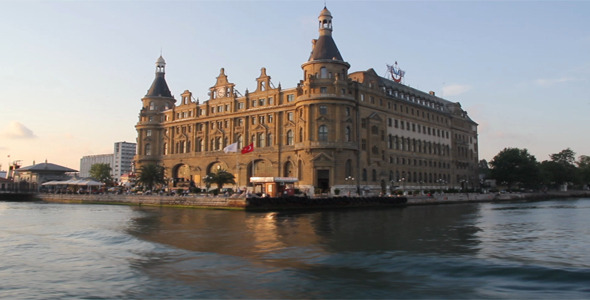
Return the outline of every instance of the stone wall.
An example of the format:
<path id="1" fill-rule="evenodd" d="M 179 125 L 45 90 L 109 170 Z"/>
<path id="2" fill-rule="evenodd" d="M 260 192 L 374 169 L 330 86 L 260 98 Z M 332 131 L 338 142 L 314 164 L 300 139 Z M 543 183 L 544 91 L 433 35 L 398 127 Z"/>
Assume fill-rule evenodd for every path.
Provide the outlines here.
<path id="1" fill-rule="evenodd" d="M 173 196 L 143 195 L 116 195 L 112 194 L 98 195 L 59 194 L 39 194 L 38 198 L 44 201 L 62 203 L 78 203 L 101 204 L 124 204 L 131 205 L 164 206 L 191 207 L 217 208 L 228 209 L 244 209 L 246 204 L 246 198 L 216 197 L 208 197 L 186 196 L 187 197 Z"/>

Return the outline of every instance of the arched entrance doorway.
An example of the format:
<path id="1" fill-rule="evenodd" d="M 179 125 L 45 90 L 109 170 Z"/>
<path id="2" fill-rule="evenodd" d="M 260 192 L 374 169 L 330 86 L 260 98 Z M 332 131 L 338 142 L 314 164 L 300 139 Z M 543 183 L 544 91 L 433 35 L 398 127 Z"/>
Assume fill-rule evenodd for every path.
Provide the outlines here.
<path id="1" fill-rule="evenodd" d="M 172 177 L 172 186 L 175 187 L 189 187 L 191 184 L 191 179 L 190 168 L 188 165 L 184 164 L 178 164 L 173 168 Z"/>
<path id="2" fill-rule="evenodd" d="M 270 177 L 275 176 L 276 173 L 273 173 L 272 164 L 271 162 L 265 159 L 258 159 L 248 163 L 247 172 L 246 172 L 248 180 L 247 185 L 252 186 L 250 179 L 252 177 Z"/>
<path id="3" fill-rule="evenodd" d="M 316 170 L 317 186 L 318 189 L 320 189 L 321 193 L 326 193 L 330 191 L 330 170 L 322 169 L 318 170 Z"/>

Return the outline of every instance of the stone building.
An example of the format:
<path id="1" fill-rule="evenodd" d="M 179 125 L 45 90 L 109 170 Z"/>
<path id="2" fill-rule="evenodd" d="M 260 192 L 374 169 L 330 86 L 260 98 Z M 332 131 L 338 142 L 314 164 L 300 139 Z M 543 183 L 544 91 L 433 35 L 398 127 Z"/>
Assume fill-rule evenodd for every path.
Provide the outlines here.
<path id="1" fill-rule="evenodd" d="M 265 67 L 261 69 L 255 90 L 240 94 L 221 68 L 215 84 L 210 89 L 210 98 L 202 103 L 195 101 L 190 91 L 186 90 L 181 94 L 178 104 L 165 81 L 165 60 L 161 57 L 157 60 L 155 79 L 142 101 L 143 107 L 139 114 L 136 163 L 138 170 L 143 164 L 154 163 L 163 165 L 171 186 L 180 186 L 192 180 L 196 186 L 203 186 L 203 177 L 217 169 L 224 169 L 235 174 L 239 188 L 249 185 L 249 177 L 293 177 L 298 179 L 295 186 L 309 193 L 339 190 L 344 193 L 373 193 L 388 192 L 393 189 L 413 190 L 474 187 L 477 181 L 478 145 L 477 124 L 470 119 L 459 103 L 449 101 L 436 96 L 433 92 L 423 92 L 379 75 L 373 69 L 349 73 L 350 64 L 343 59 L 332 36 L 332 14 L 325 7 L 319 15 L 319 37 L 313 41 L 312 51 L 308 60 L 302 64 L 303 78 L 293 88 L 274 87 Z M 253 143 L 254 151 L 244 154 L 232 152 L 224 153 L 223 148 L 236 142 L 239 150 Z"/>

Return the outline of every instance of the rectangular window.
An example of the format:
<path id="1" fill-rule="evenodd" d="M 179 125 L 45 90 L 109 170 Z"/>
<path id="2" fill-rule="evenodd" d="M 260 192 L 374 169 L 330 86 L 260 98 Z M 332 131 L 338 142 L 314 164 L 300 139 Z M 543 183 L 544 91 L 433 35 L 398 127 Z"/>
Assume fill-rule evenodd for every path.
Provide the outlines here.
<path id="1" fill-rule="evenodd" d="M 327 94 L 327 87 L 320 87 L 320 93 L 323 94 Z"/>
<path id="2" fill-rule="evenodd" d="M 364 94 L 360 94 L 360 101 L 363 102 L 366 100 L 364 99 L 364 97 L 365 99 Z"/>
<path id="3" fill-rule="evenodd" d="M 265 104 L 265 99 L 263 98 L 261 99 L 259 99 L 259 104 L 260 106 L 264 106 Z"/>
<path id="4" fill-rule="evenodd" d="M 268 100 L 268 105 L 273 105 L 274 103 L 273 97 L 269 97 Z"/>
<path id="5" fill-rule="evenodd" d="M 323 105 L 322 104 L 319 108 L 319 111 L 320 115 L 326 115 L 327 113 L 327 106 Z"/>
<path id="6" fill-rule="evenodd" d="M 294 98 L 294 94 L 290 94 L 288 95 L 287 96 L 287 102 L 293 102 L 295 97 Z"/>
<path id="7" fill-rule="evenodd" d="M 252 100 L 252 107 L 256 107 L 257 105 L 257 100 Z"/>
<path id="8" fill-rule="evenodd" d="M 287 118 L 289 121 L 293 121 L 294 120 L 294 116 L 293 112 L 288 112 L 287 114 Z"/>
<path id="9" fill-rule="evenodd" d="M 361 150 L 366 151 L 367 144 L 366 139 L 362 139 L 361 144 Z"/>

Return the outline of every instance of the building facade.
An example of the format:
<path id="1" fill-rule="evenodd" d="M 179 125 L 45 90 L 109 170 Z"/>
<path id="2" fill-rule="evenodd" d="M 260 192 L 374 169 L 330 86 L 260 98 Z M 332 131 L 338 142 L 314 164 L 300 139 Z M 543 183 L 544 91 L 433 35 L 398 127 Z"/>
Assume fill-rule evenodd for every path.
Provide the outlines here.
<path id="1" fill-rule="evenodd" d="M 93 164 L 107 164 L 113 168 L 113 154 L 98 154 L 100 155 L 95 155 L 83 156 L 80 161 L 80 177 L 84 178 L 86 177 L 90 177 L 90 170 Z"/>
<path id="2" fill-rule="evenodd" d="M 295 186 L 308 193 L 339 190 L 350 193 L 382 193 L 395 189 L 406 190 L 474 187 L 477 181 L 478 145 L 477 125 L 458 104 L 438 97 L 432 92 L 424 92 L 380 76 L 373 69 L 349 73 L 350 64 L 343 59 L 332 36 L 332 15 L 325 7 L 319 15 L 319 37 L 313 40 L 311 56 L 301 66 L 303 73 L 302 80 L 291 88 L 274 87 L 265 68 L 261 69 L 255 90 L 239 93 L 222 68 L 214 85 L 210 89 L 210 98 L 202 103 L 193 100 L 192 93 L 187 90 L 182 93 L 178 103 L 170 91 L 165 79 L 165 60 L 161 57 L 157 60 L 155 78 L 143 101 L 136 128 L 138 135 L 135 162 L 138 169 L 145 164 L 154 163 L 163 165 L 171 186 L 182 186 L 191 181 L 197 186 L 204 186 L 203 177 L 220 168 L 235 174 L 238 187 L 248 186 L 250 177 L 294 177 L 299 179 Z M 239 150 L 252 143 L 254 151 L 245 154 L 223 151 L 224 147 L 237 142 Z"/>
<path id="3" fill-rule="evenodd" d="M 112 169 L 113 177 L 117 182 L 121 182 L 121 175 L 132 173 L 133 160 L 136 153 L 136 143 L 120 142 L 116 142 L 114 145 L 113 162 Z"/>
<path id="4" fill-rule="evenodd" d="M 51 181 L 60 181 L 69 179 L 79 171 L 62 166 L 46 162 L 15 169 L 14 174 L 14 184 L 17 189 L 22 191 L 27 190 L 34 191 L 38 191 L 43 183 Z"/>
<path id="5" fill-rule="evenodd" d="M 111 176 L 115 181 L 120 182 L 123 174 L 131 173 L 133 168 L 133 160 L 136 153 L 136 143 L 120 142 L 116 142 L 114 145 L 114 149 L 113 154 L 107 154 L 91 155 L 82 157 L 80 161 L 80 177 L 90 177 L 90 170 L 93 164 L 108 164 L 111 168 Z"/>

